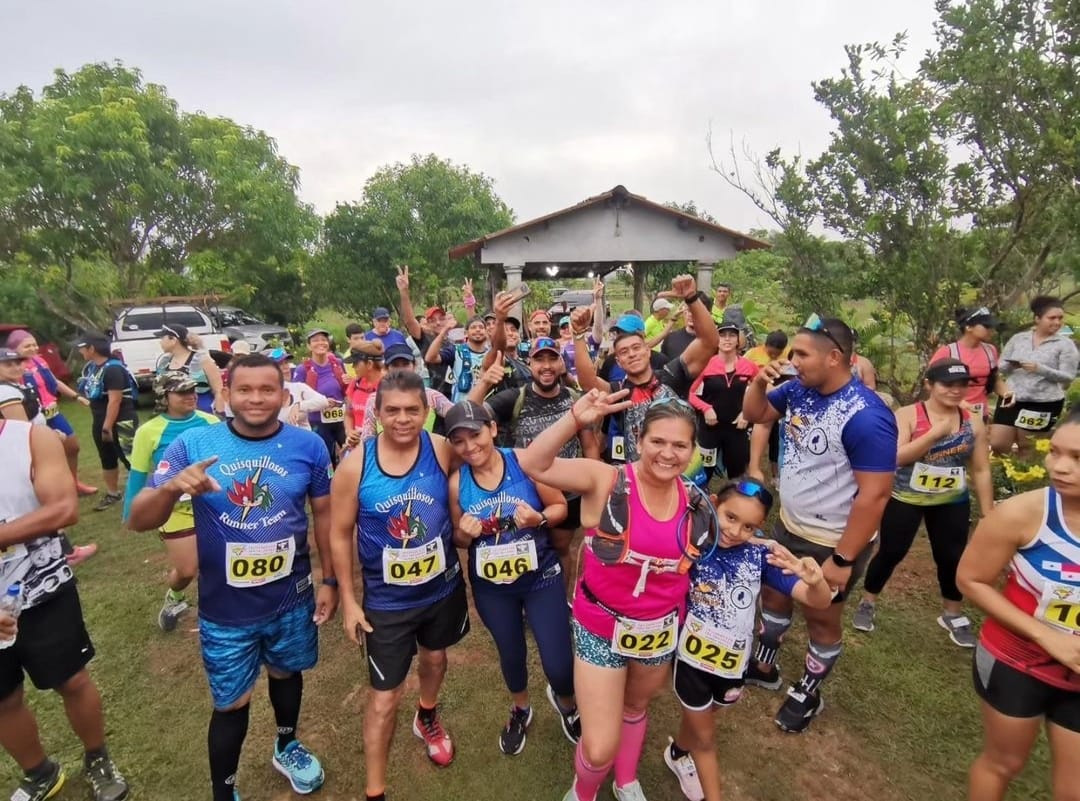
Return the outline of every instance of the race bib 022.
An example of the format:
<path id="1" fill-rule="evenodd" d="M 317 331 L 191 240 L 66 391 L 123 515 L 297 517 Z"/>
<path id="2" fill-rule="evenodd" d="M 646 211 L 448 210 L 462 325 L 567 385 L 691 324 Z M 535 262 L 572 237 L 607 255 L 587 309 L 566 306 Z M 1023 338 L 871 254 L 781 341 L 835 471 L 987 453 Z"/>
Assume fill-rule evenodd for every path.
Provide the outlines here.
<path id="1" fill-rule="evenodd" d="M 617 618 L 611 644 L 612 651 L 622 656 L 638 659 L 647 659 L 667 656 L 675 651 L 677 643 L 678 615 L 673 612 L 664 617 L 646 621 L 623 618 Z"/>

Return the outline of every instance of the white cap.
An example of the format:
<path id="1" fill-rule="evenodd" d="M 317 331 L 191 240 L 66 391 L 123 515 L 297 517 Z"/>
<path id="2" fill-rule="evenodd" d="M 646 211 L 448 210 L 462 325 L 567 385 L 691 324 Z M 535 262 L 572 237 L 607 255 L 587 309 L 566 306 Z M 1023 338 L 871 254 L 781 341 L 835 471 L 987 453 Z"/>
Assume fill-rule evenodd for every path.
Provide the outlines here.
<path id="1" fill-rule="evenodd" d="M 252 346 L 245 340 L 238 340 L 231 344 L 231 352 L 235 355 L 249 355 L 252 351 Z"/>
<path id="2" fill-rule="evenodd" d="M 669 310 L 672 308 L 672 305 L 667 299 L 661 298 L 653 302 L 652 307 L 652 311 Z"/>

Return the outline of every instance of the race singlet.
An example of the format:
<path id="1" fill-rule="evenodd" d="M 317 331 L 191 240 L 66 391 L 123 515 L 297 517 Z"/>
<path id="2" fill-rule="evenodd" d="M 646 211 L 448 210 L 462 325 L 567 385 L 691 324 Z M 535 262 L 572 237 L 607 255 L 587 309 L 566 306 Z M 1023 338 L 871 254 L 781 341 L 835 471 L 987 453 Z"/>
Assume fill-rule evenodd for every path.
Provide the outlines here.
<path id="1" fill-rule="evenodd" d="M 622 656 L 638 659 L 647 659 L 667 656 L 675 650 L 677 643 L 678 615 L 674 611 L 663 617 L 646 621 L 617 617 L 611 644 L 612 651 Z"/>
<path id="2" fill-rule="evenodd" d="M 524 574 L 538 570 L 538 556 L 535 540 L 529 539 L 500 545 L 478 546 L 476 550 L 477 567 L 476 572 L 482 578 L 494 584 L 511 584 Z"/>
<path id="3" fill-rule="evenodd" d="M 446 569 L 446 560 L 442 539 L 436 539 L 415 547 L 385 548 L 382 553 L 383 580 L 387 585 L 410 586 L 425 584 L 443 573 Z"/>
<path id="4" fill-rule="evenodd" d="M 1048 427 L 1052 415 L 1050 411 L 1033 411 L 1023 408 L 1018 413 L 1015 422 L 1015 427 L 1026 430 L 1035 431 L 1040 431 L 1044 430 Z"/>
<path id="5" fill-rule="evenodd" d="M 276 542 L 254 543 L 226 543 L 226 579 L 229 586 L 243 589 L 261 586 L 284 578 L 291 575 L 295 553 L 295 540 L 291 537 Z"/>
<path id="6" fill-rule="evenodd" d="M 913 467 L 910 482 L 910 487 L 917 492 L 930 494 L 951 493 L 962 492 L 966 487 L 966 470 L 961 466 L 946 467 L 931 465 L 921 462 L 916 462 Z"/>
<path id="7" fill-rule="evenodd" d="M 696 668 L 710 674 L 725 678 L 736 679 L 742 678 L 750 643 L 744 639 L 740 640 L 733 634 L 690 614 L 682 630 L 678 647 L 678 659 Z"/>

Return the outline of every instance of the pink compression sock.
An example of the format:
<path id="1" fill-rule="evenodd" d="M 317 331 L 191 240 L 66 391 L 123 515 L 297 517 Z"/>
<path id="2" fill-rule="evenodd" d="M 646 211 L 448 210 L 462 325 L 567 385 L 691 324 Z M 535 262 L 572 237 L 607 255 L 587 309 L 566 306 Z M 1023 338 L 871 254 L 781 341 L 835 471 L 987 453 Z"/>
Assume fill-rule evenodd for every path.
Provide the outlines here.
<path id="1" fill-rule="evenodd" d="M 595 801 L 600 787 L 611 767 L 611 763 L 595 766 L 591 764 L 584 758 L 580 740 L 575 751 L 575 770 L 576 778 L 574 789 L 579 801 Z"/>
<path id="2" fill-rule="evenodd" d="M 647 726 L 647 713 L 642 712 L 639 716 L 631 718 L 624 714 L 619 747 L 614 763 L 615 784 L 620 787 L 626 786 L 637 779 L 637 769 L 644 743 Z"/>

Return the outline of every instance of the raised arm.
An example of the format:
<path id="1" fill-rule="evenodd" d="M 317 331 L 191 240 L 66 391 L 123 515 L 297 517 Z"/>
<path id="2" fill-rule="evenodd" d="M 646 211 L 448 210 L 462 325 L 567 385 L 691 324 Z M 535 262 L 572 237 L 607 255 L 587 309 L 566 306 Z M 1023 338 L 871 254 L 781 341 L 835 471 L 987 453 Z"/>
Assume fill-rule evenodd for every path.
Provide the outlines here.
<path id="1" fill-rule="evenodd" d="M 672 291 L 663 294 L 669 297 L 678 298 L 684 301 L 695 327 L 695 338 L 681 355 L 688 373 L 692 376 L 698 375 L 705 367 L 710 359 L 717 353 L 719 341 L 719 333 L 709 311 L 702 302 L 697 292 L 695 279 L 691 275 L 686 274 L 675 277 L 672 281 Z"/>
<path id="2" fill-rule="evenodd" d="M 405 328 L 415 342 L 420 342 L 422 335 L 422 329 L 417 321 L 414 309 L 411 302 L 410 292 L 409 269 L 407 265 L 396 266 L 397 274 L 394 279 L 399 292 L 400 304 L 400 313 Z"/>
<path id="3" fill-rule="evenodd" d="M 424 357 L 425 363 L 429 365 L 439 365 L 443 363 L 441 353 L 446 336 L 451 329 L 457 326 L 457 321 L 452 314 L 448 314 L 444 320 L 442 325 L 429 347 Z"/>
<path id="4" fill-rule="evenodd" d="M 595 389 L 605 394 L 611 391 L 610 384 L 597 376 L 596 369 L 589 354 L 586 339 L 588 335 L 592 313 L 592 307 L 579 307 L 571 312 L 571 328 L 578 382 L 582 389 L 587 391 Z"/>
<path id="5" fill-rule="evenodd" d="M 788 363 L 784 361 L 773 361 L 761 369 L 747 387 L 743 398 L 742 413 L 744 418 L 751 424 L 765 423 L 773 423 L 781 417 L 783 411 L 772 405 L 769 399 L 769 391 L 770 385 L 781 377 L 783 367 Z"/>

